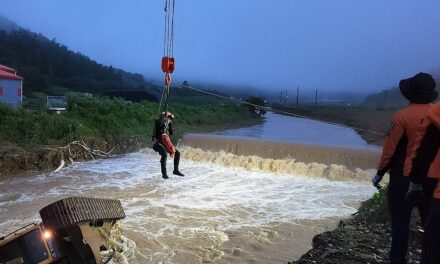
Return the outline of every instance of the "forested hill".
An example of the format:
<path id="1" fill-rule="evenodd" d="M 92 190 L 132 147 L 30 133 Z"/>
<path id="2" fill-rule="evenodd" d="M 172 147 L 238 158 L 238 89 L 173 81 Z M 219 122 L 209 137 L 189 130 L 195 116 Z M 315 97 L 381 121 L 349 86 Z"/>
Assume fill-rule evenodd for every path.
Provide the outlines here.
<path id="1" fill-rule="evenodd" d="M 0 15 L 0 30 L 4 30 L 9 32 L 13 30 L 17 30 L 21 28 L 15 23 L 4 17 Z"/>
<path id="2" fill-rule="evenodd" d="M 25 95 L 35 92 L 43 92 L 49 94 L 62 93 L 68 91 L 84 92 L 96 94 L 102 94 L 110 90 L 144 90 L 153 86 L 146 83 L 142 75 L 138 74 L 129 73 L 122 70 L 100 64 L 81 54 L 70 50 L 65 46 L 58 43 L 43 36 L 21 28 L 1 27 L 7 20 L 0 16 L 0 63 L 16 69 L 19 75 L 24 78 L 24 91 Z"/>

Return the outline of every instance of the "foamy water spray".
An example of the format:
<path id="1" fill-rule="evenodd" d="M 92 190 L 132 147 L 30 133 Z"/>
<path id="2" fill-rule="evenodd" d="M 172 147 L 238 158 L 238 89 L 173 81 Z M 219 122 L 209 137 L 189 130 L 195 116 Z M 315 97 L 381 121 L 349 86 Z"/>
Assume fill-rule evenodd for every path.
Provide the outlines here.
<path id="1" fill-rule="evenodd" d="M 274 173 L 281 175 L 285 175 L 308 178 L 321 178 L 330 180 L 345 181 L 370 182 L 370 177 L 375 171 L 374 169 L 362 170 L 358 168 L 354 169 L 348 169 L 347 166 L 334 164 L 328 165 L 315 162 L 311 163 L 297 162 L 294 158 L 276 159 L 272 159 L 255 156 L 242 156 L 236 155 L 222 151 L 217 152 L 207 151 L 197 148 L 192 148 L 183 146 L 182 157 L 189 160 L 201 162 L 207 162 L 224 166 L 247 169 L 246 170 L 259 172 Z"/>
<path id="2" fill-rule="evenodd" d="M 136 251 L 135 258 L 126 257 L 129 263 L 201 263 L 205 261 L 212 261 L 216 263 L 232 263 L 251 261 L 258 263 L 278 263 L 292 259 L 305 251 L 313 235 L 324 230 L 335 219 L 349 215 L 354 212 L 360 201 L 370 196 L 375 190 L 368 185 L 354 182 L 330 181 L 318 178 L 312 179 L 282 172 L 274 173 L 262 170 L 249 170 L 205 162 L 184 160 L 181 168 L 186 174 L 185 178 L 176 177 L 166 181 L 162 180 L 159 168 L 159 156 L 148 149 L 143 152 L 130 154 L 113 159 L 76 163 L 54 175 L 38 174 L 32 177 L 8 179 L 0 182 L 0 233 L 4 234 L 37 219 L 39 209 L 52 202 L 66 196 L 89 196 L 118 199 L 122 201 L 127 216 L 121 224 L 124 235 L 130 240 L 135 241 L 128 247 Z M 172 166 L 170 160 L 168 166 Z"/>
<path id="3" fill-rule="evenodd" d="M 181 145 L 213 152 L 218 152 L 222 151 L 240 156 L 256 156 L 264 158 L 277 159 L 293 159 L 298 162 L 311 163 L 319 163 L 327 165 L 337 164 L 338 165 L 343 165 L 351 169 L 371 169 L 376 167 L 380 152 L 379 150 L 374 148 L 356 147 L 351 148 L 345 147 L 306 144 L 268 140 L 263 140 L 241 137 L 197 134 L 186 134 L 179 143 Z"/>

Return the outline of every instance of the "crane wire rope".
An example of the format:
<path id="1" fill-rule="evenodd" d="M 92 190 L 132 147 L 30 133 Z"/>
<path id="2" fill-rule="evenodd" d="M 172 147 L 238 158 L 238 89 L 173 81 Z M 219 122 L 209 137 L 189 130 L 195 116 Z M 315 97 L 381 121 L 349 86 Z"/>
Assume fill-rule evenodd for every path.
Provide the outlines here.
<path id="1" fill-rule="evenodd" d="M 165 92 L 165 89 L 163 89 L 161 95 L 160 103 L 159 105 L 158 112 L 158 116 L 159 116 L 161 112 L 162 104 Z"/>
<path id="2" fill-rule="evenodd" d="M 173 59 L 174 49 L 173 47 L 174 43 L 174 22 L 175 4 L 175 0 L 165 0 L 165 5 L 164 10 L 165 14 L 164 18 L 165 22 L 164 35 L 164 52 L 162 60 L 162 69 L 165 73 L 165 83 L 160 102 L 159 107 L 158 113 L 160 114 L 162 109 L 162 104 L 164 101 L 164 111 L 167 112 L 168 108 L 168 104 L 170 92 L 171 74 L 174 70 L 174 57 Z M 169 65 L 172 64 L 172 66 Z"/>
<path id="3" fill-rule="evenodd" d="M 244 104 L 260 108 L 265 110 L 282 114 L 295 117 L 301 118 L 314 121 L 317 121 L 333 125 L 335 125 L 343 127 L 352 129 L 358 131 L 384 136 L 386 134 L 379 132 L 375 131 L 361 128 L 347 125 L 335 122 L 327 121 L 303 115 L 296 114 L 285 111 L 274 109 L 270 107 L 258 105 L 237 99 L 228 97 L 213 93 L 200 89 L 195 88 L 188 85 L 181 84 L 180 87 L 185 88 L 202 93 L 212 96 Z"/>
<path id="4" fill-rule="evenodd" d="M 166 73 L 165 80 L 165 85 L 162 94 L 159 106 L 158 115 L 161 113 L 162 105 L 163 101 L 165 101 L 165 112 L 167 112 L 170 92 L 171 78 L 171 74 L 174 70 L 175 64 L 174 57 L 174 24 L 175 4 L 175 0 L 165 0 L 165 5 L 164 9 L 165 13 L 164 45 L 164 56 L 162 59 L 162 70 Z M 353 129 L 359 131 L 383 136 L 385 134 L 379 132 L 334 122 L 322 120 L 303 115 L 296 114 L 285 111 L 279 110 L 264 106 L 251 103 L 233 98 L 231 98 L 195 88 L 188 85 L 181 84 L 180 87 L 186 88 L 192 90 L 212 96 L 232 101 L 270 111 L 290 116 L 311 120 Z"/>

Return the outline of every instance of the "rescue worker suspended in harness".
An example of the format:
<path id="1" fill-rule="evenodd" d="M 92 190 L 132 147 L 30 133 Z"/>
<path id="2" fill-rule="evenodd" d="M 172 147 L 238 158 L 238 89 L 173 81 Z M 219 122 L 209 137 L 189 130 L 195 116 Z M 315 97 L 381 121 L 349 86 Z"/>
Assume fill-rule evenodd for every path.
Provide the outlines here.
<path id="1" fill-rule="evenodd" d="M 170 154 L 171 157 L 174 157 L 174 167 L 173 174 L 180 176 L 185 176 L 179 170 L 180 152 L 176 149 L 172 143 L 170 138 L 173 134 L 172 123 L 173 118 L 174 120 L 174 115 L 169 112 L 164 112 L 155 121 L 155 125 L 152 138 L 153 144 L 153 149 L 160 154 L 161 158 L 160 162 L 161 166 L 161 171 L 163 179 L 168 179 L 166 164 L 167 158 L 167 154 Z"/>

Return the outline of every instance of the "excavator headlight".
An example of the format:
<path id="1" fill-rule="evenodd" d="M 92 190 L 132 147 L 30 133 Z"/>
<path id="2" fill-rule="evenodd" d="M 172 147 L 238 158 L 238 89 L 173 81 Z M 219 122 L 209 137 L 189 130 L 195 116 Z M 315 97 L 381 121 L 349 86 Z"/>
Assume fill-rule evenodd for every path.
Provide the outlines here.
<path id="1" fill-rule="evenodd" d="M 43 233 L 43 235 L 44 239 L 48 240 L 52 238 L 52 232 L 48 230 L 45 230 Z"/>

